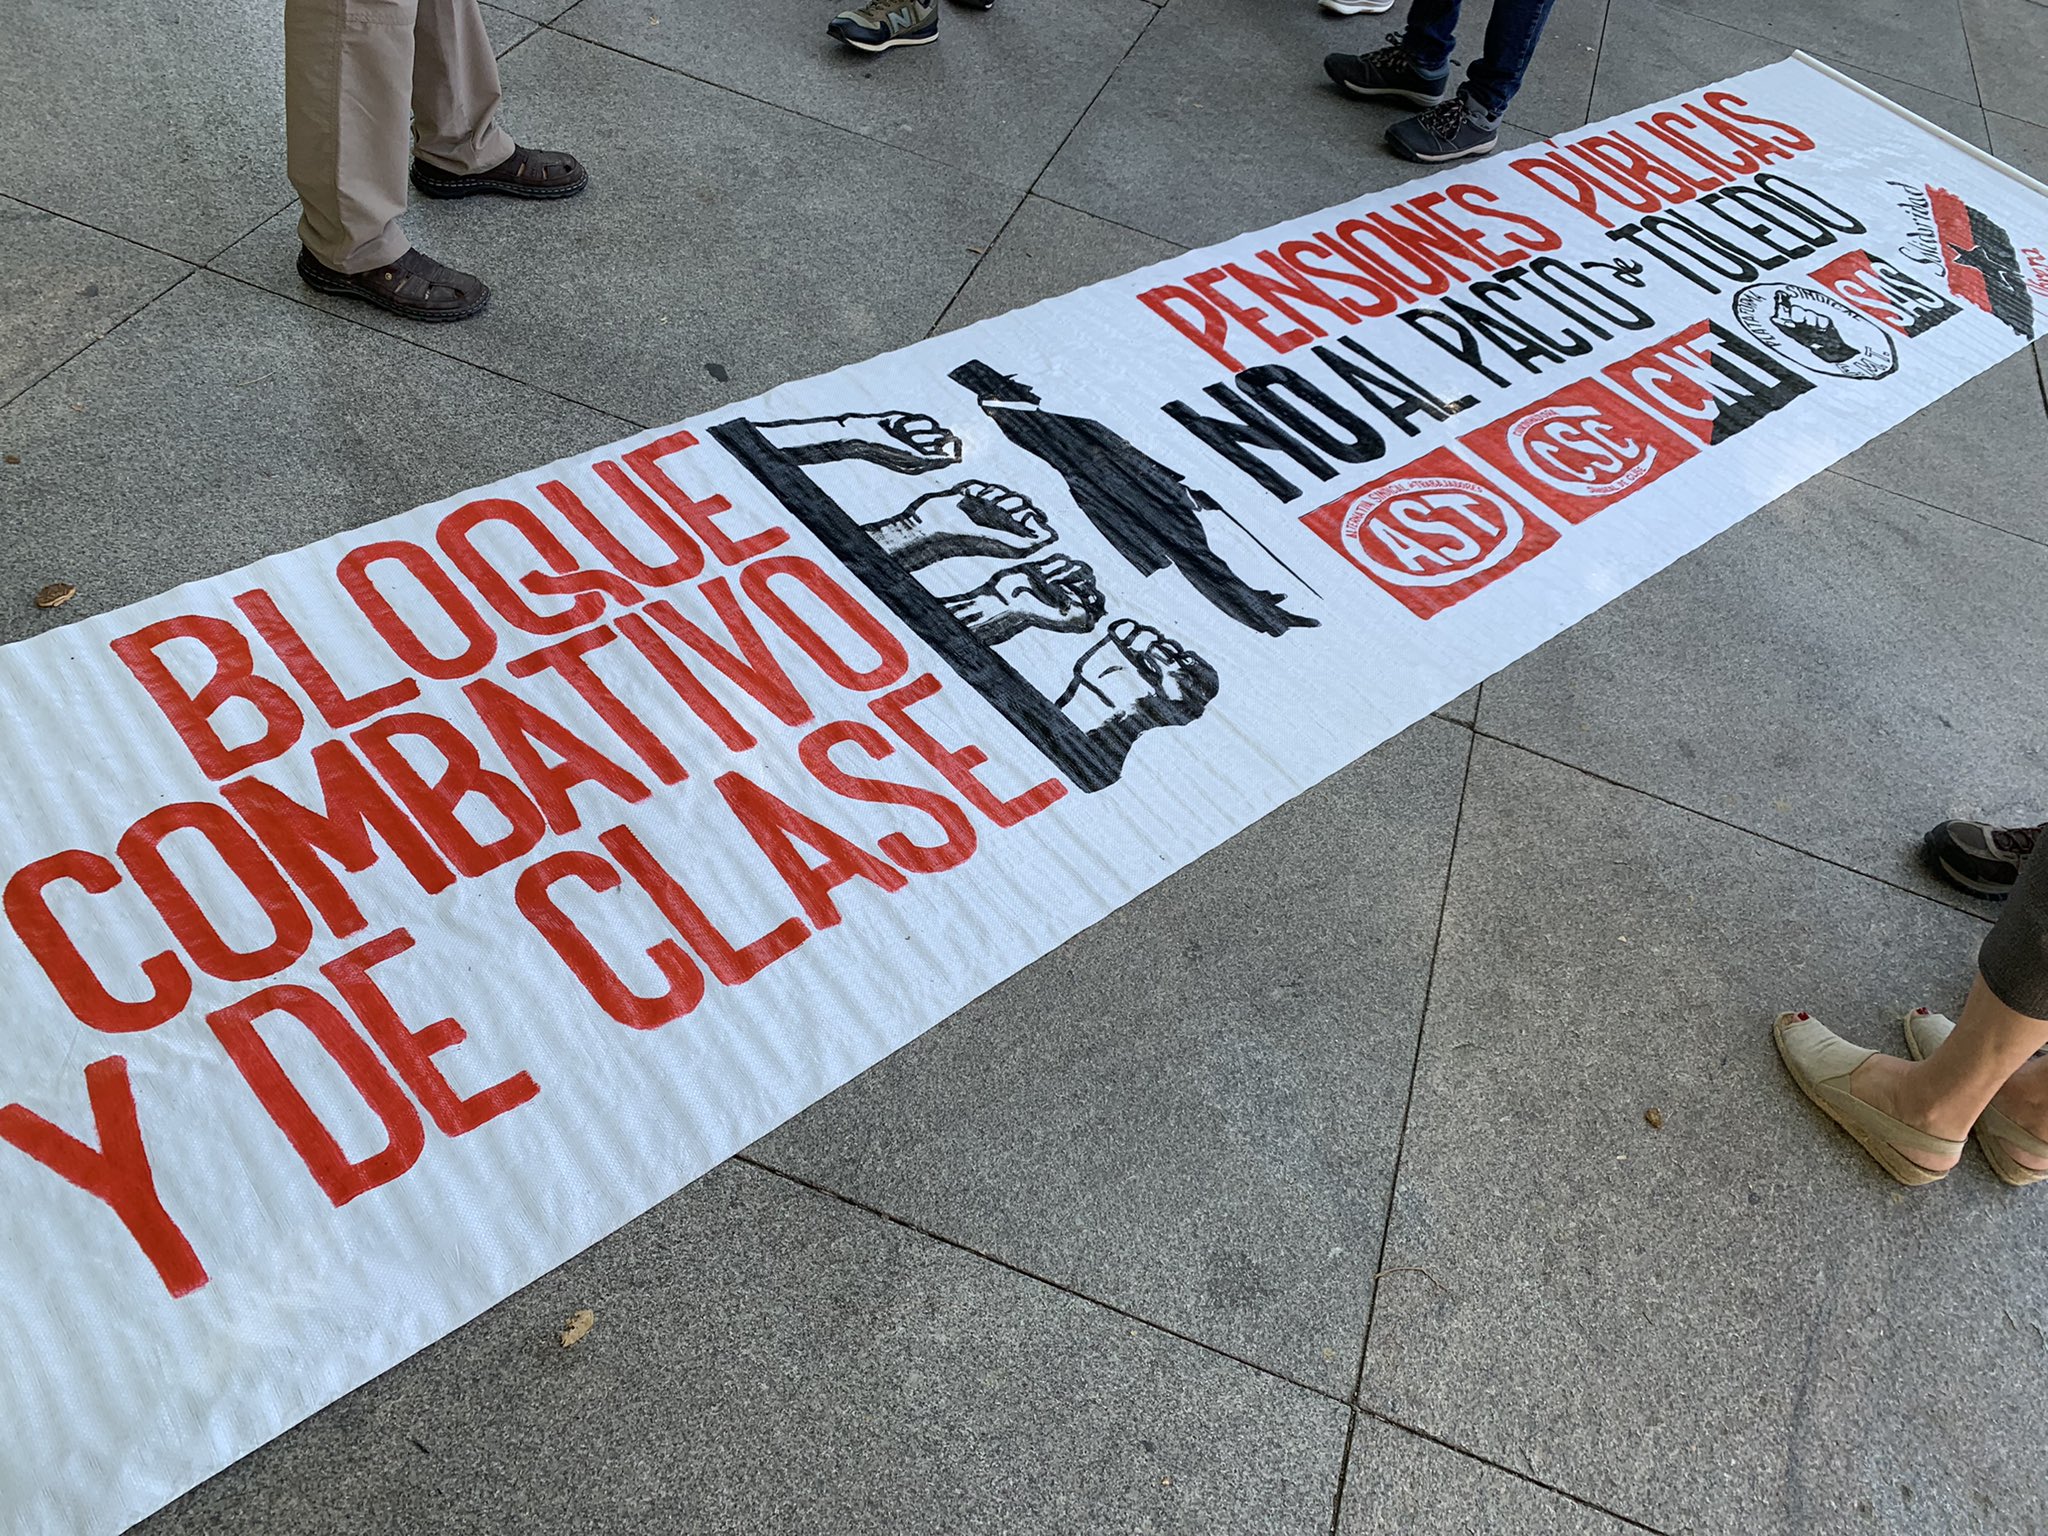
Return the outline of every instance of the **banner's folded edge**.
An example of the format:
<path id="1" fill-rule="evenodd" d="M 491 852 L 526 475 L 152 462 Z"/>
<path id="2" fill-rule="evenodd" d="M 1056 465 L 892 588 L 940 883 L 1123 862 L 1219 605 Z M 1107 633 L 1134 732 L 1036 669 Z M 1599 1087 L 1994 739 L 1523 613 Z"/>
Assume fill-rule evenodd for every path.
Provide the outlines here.
<path id="1" fill-rule="evenodd" d="M 2048 184 L 2013 166 L 1990 151 L 1962 137 L 1951 130 L 1916 113 L 1879 91 L 1803 50 L 1796 50 L 1789 56 L 1907 121 L 1959 151 L 2016 181 L 2037 194 L 2048 197 Z"/>

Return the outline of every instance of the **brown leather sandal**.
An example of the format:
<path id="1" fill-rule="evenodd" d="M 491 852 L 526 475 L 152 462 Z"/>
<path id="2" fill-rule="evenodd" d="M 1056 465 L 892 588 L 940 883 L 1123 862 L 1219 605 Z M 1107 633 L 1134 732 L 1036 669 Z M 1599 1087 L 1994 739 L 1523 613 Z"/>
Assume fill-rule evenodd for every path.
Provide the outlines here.
<path id="1" fill-rule="evenodd" d="M 454 174 L 414 157 L 411 166 L 411 182 L 424 195 L 436 198 L 459 198 L 482 194 L 494 194 L 529 199 L 551 199 L 575 196 L 588 186 L 588 173 L 574 156 L 565 152 L 535 149 L 519 146 L 506 160 L 484 171 L 466 175 Z"/>
<path id="2" fill-rule="evenodd" d="M 343 273 L 327 267 L 302 246 L 297 265 L 302 280 L 319 291 L 361 299 L 402 317 L 423 321 L 444 322 L 471 318 L 487 309 L 491 292 L 480 278 L 444 266 L 416 250 L 409 250 L 394 261 L 359 273 Z"/>

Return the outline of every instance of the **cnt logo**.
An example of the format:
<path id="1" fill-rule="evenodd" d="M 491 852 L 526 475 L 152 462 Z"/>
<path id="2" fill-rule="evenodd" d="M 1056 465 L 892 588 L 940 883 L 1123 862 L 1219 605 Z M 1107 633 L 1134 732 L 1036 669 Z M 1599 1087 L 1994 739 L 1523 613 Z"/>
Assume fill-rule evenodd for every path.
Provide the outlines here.
<path id="1" fill-rule="evenodd" d="M 1578 523 L 1658 478 L 1698 452 L 1696 446 L 1598 382 L 1582 379 L 1515 413 L 1503 417 L 1463 437 L 1461 445 L 1568 520 Z"/>
<path id="2" fill-rule="evenodd" d="M 1554 544 L 1558 535 L 1545 523 L 1529 517 L 1507 495 L 1486 483 L 1450 450 L 1440 449 L 1411 463 L 1401 471 L 1353 491 L 1303 517 L 1302 522 L 1420 618 L 1431 618 Z"/>

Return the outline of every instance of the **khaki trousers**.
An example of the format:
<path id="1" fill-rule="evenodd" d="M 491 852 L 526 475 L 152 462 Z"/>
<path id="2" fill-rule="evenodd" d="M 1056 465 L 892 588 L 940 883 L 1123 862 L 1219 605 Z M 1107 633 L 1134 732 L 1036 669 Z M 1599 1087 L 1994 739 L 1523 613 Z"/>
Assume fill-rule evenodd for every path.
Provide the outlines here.
<path id="1" fill-rule="evenodd" d="M 457 175 L 494 167 L 512 154 L 515 142 L 494 121 L 501 94 L 495 57 L 476 0 L 285 0 L 287 172 L 302 201 L 301 240 L 321 264 L 342 272 L 360 272 L 394 260 L 410 247 L 396 221 L 406 206 L 410 154 Z"/>

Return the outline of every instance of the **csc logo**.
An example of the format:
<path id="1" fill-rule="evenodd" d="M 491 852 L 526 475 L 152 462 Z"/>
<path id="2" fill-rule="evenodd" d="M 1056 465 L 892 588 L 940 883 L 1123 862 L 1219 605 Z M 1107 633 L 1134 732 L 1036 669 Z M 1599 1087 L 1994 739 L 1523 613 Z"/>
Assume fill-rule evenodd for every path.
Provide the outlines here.
<path id="1" fill-rule="evenodd" d="M 1580 379 L 1544 399 L 1466 434 L 1460 444 L 1570 522 L 1581 522 L 1664 475 L 1694 455 L 1699 447 L 1602 383 Z"/>
<path id="2" fill-rule="evenodd" d="M 1576 496 L 1602 498 L 1622 495 L 1654 473 L 1659 450 L 1606 419 L 1598 408 L 1585 405 L 1546 405 L 1513 422 L 1504 438 L 1515 462 L 1546 487 Z"/>
<path id="3" fill-rule="evenodd" d="M 1484 482 L 1452 450 L 1440 449 L 1414 462 L 1404 470 L 1353 491 L 1305 516 L 1302 522 L 1419 618 L 1431 618 L 1554 544 L 1559 536 L 1548 524 L 1530 516 L 1504 492 Z"/>

